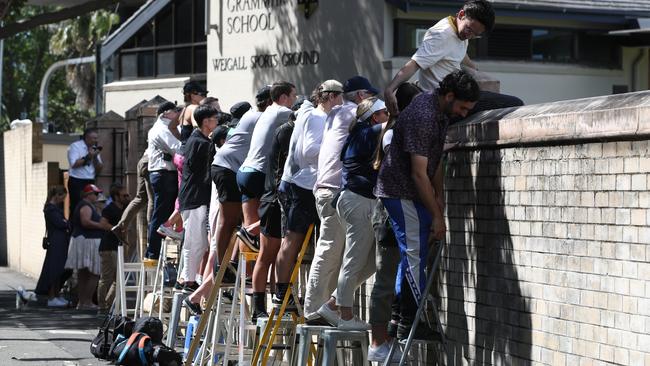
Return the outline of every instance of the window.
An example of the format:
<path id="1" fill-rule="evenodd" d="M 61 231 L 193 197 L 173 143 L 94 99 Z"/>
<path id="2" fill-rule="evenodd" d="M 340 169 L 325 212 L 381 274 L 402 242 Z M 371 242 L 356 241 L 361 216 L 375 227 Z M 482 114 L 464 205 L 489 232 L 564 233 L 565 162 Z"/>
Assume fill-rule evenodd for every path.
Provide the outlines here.
<path id="1" fill-rule="evenodd" d="M 159 12 L 152 21 L 144 26 L 130 39 L 124 44 L 117 55 L 119 68 L 116 73 L 120 79 L 126 79 L 193 74 L 205 74 L 207 66 L 207 43 L 203 28 L 205 10 L 204 5 L 204 0 L 180 0 L 171 3 Z"/>
<path id="2" fill-rule="evenodd" d="M 596 31 L 526 26 L 497 25 L 489 36 L 470 41 L 468 49 L 468 56 L 481 60 L 504 60 L 559 63 L 570 63 L 596 67 L 621 68 L 621 47 L 604 31 Z M 434 25 L 435 21 L 429 21 L 397 19 L 395 23 L 394 50 L 396 56 L 411 56 L 419 46 L 427 29 Z"/>

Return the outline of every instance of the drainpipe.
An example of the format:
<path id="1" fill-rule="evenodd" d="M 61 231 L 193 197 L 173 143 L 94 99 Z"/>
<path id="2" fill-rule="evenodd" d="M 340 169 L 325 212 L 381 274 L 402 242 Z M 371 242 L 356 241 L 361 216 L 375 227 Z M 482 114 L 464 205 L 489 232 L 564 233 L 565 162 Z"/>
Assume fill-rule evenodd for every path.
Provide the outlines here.
<path id="1" fill-rule="evenodd" d="M 637 91 L 636 90 L 636 85 L 637 69 L 640 62 L 644 55 L 644 49 L 640 49 L 638 54 L 636 58 L 633 60 L 631 68 L 630 77 L 631 92 Z"/>
<path id="2" fill-rule="evenodd" d="M 88 56 L 86 57 L 74 58 L 58 61 L 51 65 L 47 70 L 41 82 L 39 94 L 39 120 L 43 125 L 44 132 L 48 131 L 47 115 L 48 97 L 48 88 L 51 77 L 56 70 L 62 67 L 87 63 L 91 63 L 95 61 L 95 56 Z"/>

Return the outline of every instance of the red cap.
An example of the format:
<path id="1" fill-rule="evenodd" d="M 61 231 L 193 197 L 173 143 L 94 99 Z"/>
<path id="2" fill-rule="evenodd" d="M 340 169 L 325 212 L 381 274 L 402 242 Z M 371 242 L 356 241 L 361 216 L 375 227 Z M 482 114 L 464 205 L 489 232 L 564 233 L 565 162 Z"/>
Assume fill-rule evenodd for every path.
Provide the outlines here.
<path id="1" fill-rule="evenodd" d="M 97 193 L 101 193 L 103 192 L 100 188 L 93 184 L 87 184 L 83 189 L 83 193 L 90 193 L 92 192 Z"/>

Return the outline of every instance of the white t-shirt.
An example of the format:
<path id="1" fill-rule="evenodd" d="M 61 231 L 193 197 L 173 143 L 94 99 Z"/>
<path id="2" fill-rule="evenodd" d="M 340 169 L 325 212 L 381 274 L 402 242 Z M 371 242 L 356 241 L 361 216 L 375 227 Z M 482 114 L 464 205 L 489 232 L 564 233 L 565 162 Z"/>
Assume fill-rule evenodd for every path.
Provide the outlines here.
<path id="1" fill-rule="evenodd" d="M 456 27 L 453 21 L 454 18 L 450 16 L 441 20 L 432 27 L 428 29 L 424 37 L 422 44 L 411 58 L 420 66 L 419 84 L 425 91 L 432 91 L 436 89 L 439 83 L 444 77 L 452 72 L 460 69 L 460 65 L 466 54 L 468 45 L 468 40 L 462 40 L 458 37 Z"/>
<path id="2" fill-rule="evenodd" d="M 89 152 L 88 147 L 83 139 L 80 139 L 69 146 L 67 153 L 68 160 L 70 168 L 69 171 L 69 176 L 79 179 L 86 179 L 90 180 L 95 179 L 95 170 L 94 163 L 91 162 L 76 168 L 72 168 L 72 167 L 76 161 L 86 156 Z M 102 162 L 100 155 L 97 155 L 97 159 L 101 164 Z"/>
<path id="3" fill-rule="evenodd" d="M 290 181 L 299 187 L 312 191 L 316 182 L 319 153 L 324 131 L 327 114 L 318 108 L 314 108 L 311 112 L 306 113 L 297 120 L 292 135 L 292 139 L 296 135 L 295 146 L 293 153 L 293 161 L 297 168 Z"/>
<path id="4" fill-rule="evenodd" d="M 318 159 L 317 177 L 315 189 L 321 188 L 340 189 L 343 187 L 342 176 L 342 163 L 340 157 L 342 148 L 349 134 L 349 126 L 356 118 L 356 113 L 357 105 L 350 101 L 345 101 L 343 105 L 335 107 L 329 114 L 326 120 L 321 146 Z"/>

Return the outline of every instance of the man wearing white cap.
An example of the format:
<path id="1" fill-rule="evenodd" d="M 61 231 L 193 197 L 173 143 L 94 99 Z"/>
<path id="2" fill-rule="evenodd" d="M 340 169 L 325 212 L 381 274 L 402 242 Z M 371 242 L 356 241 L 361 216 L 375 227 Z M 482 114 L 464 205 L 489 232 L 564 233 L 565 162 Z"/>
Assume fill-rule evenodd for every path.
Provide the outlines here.
<path id="1" fill-rule="evenodd" d="M 291 176 L 287 190 L 289 205 L 287 215 L 287 232 L 276 259 L 276 296 L 272 299 L 275 305 L 281 304 L 287 289 L 291 271 L 301 245 L 311 224 L 315 223 L 318 219 L 313 191 L 317 176 L 318 160 L 326 119 L 333 107 L 342 104 L 343 85 L 335 80 L 327 80 L 320 85 L 316 91 L 318 106 L 312 110 L 301 115 L 296 121 L 289 147 L 289 155 L 293 158 L 288 158 L 283 171 Z M 291 300 L 289 306 L 295 306 Z"/>

